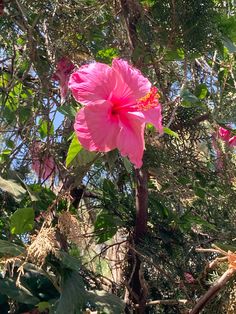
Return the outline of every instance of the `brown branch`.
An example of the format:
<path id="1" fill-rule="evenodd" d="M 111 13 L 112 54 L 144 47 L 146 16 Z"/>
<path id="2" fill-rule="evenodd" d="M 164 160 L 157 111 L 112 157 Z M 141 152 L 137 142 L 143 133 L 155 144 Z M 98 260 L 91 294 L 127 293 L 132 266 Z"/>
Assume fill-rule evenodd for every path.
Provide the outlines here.
<path id="1" fill-rule="evenodd" d="M 210 249 L 212 248 L 207 249 L 203 248 L 196 248 L 196 250 L 195 248 L 196 252 L 204 252 L 215 253 L 220 254 L 219 250 L 215 249 Z"/>
<path id="2" fill-rule="evenodd" d="M 183 304 L 184 305 L 189 302 L 191 302 L 185 299 L 174 300 L 176 299 L 170 299 L 168 300 L 157 300 L 151 301 L 146 303 L 147 306 L 156 305 L 170 305 L 170 306 Z M 137 305 L 136 303 L 135 307 L 139 307 L 138 303 Z"/>
<path id="3" fill-rule="evenodd" d="M 128 41 L 132 52 L 133 52 L 138 43 L 138 35 L 136 29 L 136 25 L 141 16 L 141 12 L 142 12 L 139 2 L 135 0 L 120 0 L 121 11 L 125 21 L 125 26 L 127 34 Z"/>
<path id="4" fill-rule="evenodd" d="M 136 180 L 137 184 L 136 193 L 136 212 L 135 233 L 135 244 L 136 242 L 137 244 L 147 231 L 148 209 L 147 211 L 148 205 L 148 190 L 147 186 L 148 182 L 148 175 L 146 170 L 142 169 L 137 169 L 136 172 Z"/>
<path id="5" fill-rule="evenodd" d="M 189 314 L 197 314 L 208 304 L 211 299 L 215 297 L 215 296 L 226 284 L 232 277 L 235 274 L 236 270 L 236 269 L 232 268 L 229 268 L 214 284 L 198 301 L 192 310 L 191 310 Z"/>

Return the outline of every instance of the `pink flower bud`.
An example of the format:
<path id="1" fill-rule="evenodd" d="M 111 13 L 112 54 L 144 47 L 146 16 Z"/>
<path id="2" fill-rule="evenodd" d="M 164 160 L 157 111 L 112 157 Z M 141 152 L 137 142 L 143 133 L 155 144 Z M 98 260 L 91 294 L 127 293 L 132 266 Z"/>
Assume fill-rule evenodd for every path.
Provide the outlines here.
<path id="1" fill-rule="evenodd" d="M 55 162 L 53 158 L 53 157 L 48 154 L 43 150 L 44 144 L 41 142 L 36 142 L 31 146 L 30 150 L 32 158 L 32 168 L 38 176 L 38 177 L 43 179 L 46 180 L 53 174 L 56 168 Z"/>
<path id="2" fill-rule="evenodd" d="M 68 94 L 69 89 L 68 88 L 68 83 L 70 75 L 75 67 L 74 65 L 68 58 L 64 57 L 58 61 L 55 73 L 53 74 L 52 79 L 56 81 L 59 81 L 62 104 L 64 102 Z"/>
<path id="3" fill-rule="evenodd" d="M 184 278 L 187 283 L 192 284 L 196 281 L 195 280 L 192 275 L 188 272 L 184 272 Z"/>

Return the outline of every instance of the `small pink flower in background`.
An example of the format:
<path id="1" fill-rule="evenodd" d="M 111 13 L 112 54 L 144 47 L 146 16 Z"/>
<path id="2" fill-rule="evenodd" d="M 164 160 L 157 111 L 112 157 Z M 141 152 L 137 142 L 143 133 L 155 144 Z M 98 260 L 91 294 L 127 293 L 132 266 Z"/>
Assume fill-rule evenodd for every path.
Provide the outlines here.
<path id="1" fill-rule="evenodd" d="M 193 276 L 188 272 L 184 272 L 184 278 L 187 283 L 192 284 L 196 281 L 195 280 Z"/>
<path id="2" fill-rule="evenodd" d="M 217 138 L 220 139 L 226 143 L 229 147 L 233 147 L 236 146 L 236 136 L 232 136 L 232 134 L 231 130 L 223 128 L 224 127 L 219 127 L 218 132 L 215 132 L 212 136 L 212 145 L 215 150 L 216 154 L 216 169 L 218 170 L 222 170 L 224 165 L 224 159 L 225 155 L 222 151 L 220 147 L 217 142 Z"/>
<path id="3" fill-rule="evenodd" d="M 69 81 L 69 86 L 75 99 L 79 102 L 85 105 L 77 114 L 75 121 L 74 128 L 80 142 L 87 150 L 92 151 L 108 152 L 116 148 L 119 149 L 122 156 L 128 156 L 131 162 L 139 169 L 142 165 L 142 159 L 145 146 L 144 139 L 144 131 L 146 123 L 152 123 L 161 134 L 163 131 L 162 122 L 161 107 L 159 100 L 159 96 L 156 88 L 151 86 L 149 80 L 142 75 L 141 72 L 129 65 L 126 61 L 119 59 L 114 59 L 111 67 L 102 63 L 93 63 L 83 66 L 72 74 Z"/>
<path id="4" fill-rule="evenodd" d="M 230 130 L 224 129 L 223 127 L 219 127 L 218 134 L 220 138 L 224 141 L 228 142 L 230 138 L 230 132 L 231 134 Z"/>
<path id="5" fill-rule="evenodd" d="M 54 160 L 52 156 L 50 156 L 43 151 L 44 144 L 40 142 L 35 142 L 32 146 L 30 150 L 32 158 L 32 168 L 35 172 L 39 178 L 41 178 L 45 180 L 49 178 L 54 172 L 56 168 L 56 166 Z"/>
<path id="6" fill-rule="evenodd" d="M 56 81 L 59 81 L 62 104 L 64 102 L 68 94 L 68 83 L 70 75 L 74 69 L 75 67 L 74 65 L 68 58 L 64 57 L 58 61 L 56 69 L 56 72 L 53 74 L 52 79 Z"/>
<path id="7" fill-rule="evenodd" d="M 218 135 L 220 138 L 221 139 L 227 143 L 230 147 L 232 147 L 236 146 L 236 136 L 232 136 L 231 131 L 226 129 L 222 127 L 220 127 L 218 131 Z"/>
<path id="8" fill-rule="evenodd" d="M 229 142 L 229 146 L 232 147 L 236 146 L 236 136 L 234 136 L 230 138 L 228 144 Z"/>

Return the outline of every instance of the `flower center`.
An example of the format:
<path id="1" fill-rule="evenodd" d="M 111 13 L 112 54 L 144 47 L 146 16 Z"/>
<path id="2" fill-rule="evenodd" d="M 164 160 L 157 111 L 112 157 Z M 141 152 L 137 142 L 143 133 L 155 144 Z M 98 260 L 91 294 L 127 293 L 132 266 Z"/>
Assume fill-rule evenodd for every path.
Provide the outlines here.
<path id="1" fill-rule="evenodd" d="M 137 104 L 136 105 L 138 110 L 143 111 L 153 108 L 157 107 L 159 104 L 159 100 L 160 96 L 156 87 L 152 87 L 149 93 L 148 93 L 143 97 L 137 100 Z"/>

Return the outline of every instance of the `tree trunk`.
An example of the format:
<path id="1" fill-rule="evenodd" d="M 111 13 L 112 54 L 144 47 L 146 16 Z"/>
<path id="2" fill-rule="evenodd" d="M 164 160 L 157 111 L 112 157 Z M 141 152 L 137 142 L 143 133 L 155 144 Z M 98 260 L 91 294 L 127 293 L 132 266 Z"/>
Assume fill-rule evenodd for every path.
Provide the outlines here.
<path id="1" fill-rule="evenodd" d="M 138 305 L 135 310 L 136 313 L 141 314 L 145 313 L 145 307 L 147 298 L 148 290 L 144 279 L 142 267 L 142 262 L 139 255 L 135 252 L 131 248 L 128 253 L 128 260 L 130 277 L 128 281 L 129 296 L 129 300 L 133 303 Z M 138 245 L 147 232 L 148 208 L 148 190 L 147 186 L 148 182 L 148 176 L 146 170 L 142 169 L 138 169 L 136 172 L 136 218 L 134 234 L 132 246 Z M 126 309 L 126 313 L 130 313 L 127 307 Z"/>

